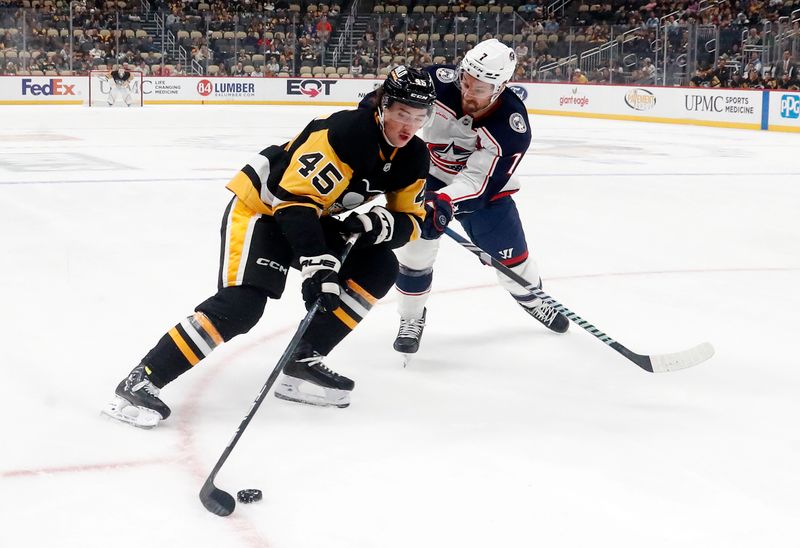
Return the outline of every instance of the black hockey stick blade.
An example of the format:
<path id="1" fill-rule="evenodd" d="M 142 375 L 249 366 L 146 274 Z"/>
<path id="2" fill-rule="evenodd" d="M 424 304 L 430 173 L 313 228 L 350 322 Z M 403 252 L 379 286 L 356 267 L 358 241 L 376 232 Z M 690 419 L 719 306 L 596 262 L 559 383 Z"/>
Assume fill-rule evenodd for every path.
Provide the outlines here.
<path id="1" fill-rule="evenodd" d="M 228 516 L 234 511 L 236 504 L 234 497 L 228 493 L 216 487 L 213 482 L 213 478 L 209 477 L 204 484 L 199 495 L 201 502 L 208 511 L 222 517 Z"/>

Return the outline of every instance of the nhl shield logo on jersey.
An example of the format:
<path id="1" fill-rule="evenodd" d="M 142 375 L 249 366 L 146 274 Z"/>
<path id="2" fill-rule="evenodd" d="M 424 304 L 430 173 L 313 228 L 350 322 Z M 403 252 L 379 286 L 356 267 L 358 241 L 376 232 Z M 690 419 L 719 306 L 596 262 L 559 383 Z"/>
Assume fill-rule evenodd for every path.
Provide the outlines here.
<path id="1" fill-rule="evenodd" d="M 444 83 L 448 83 L 452 82 L 456 80 L 456 72 L 452 69 L 443 67 L 436 70 L 436 76 L 440 81 Z"/>
<path id="2" fill-rule="evenodd" d="M 527 126 L 523 117 L 520 113 L 514 113 L 509 117 L 509 122 L 512 129 L 516 132 L 521 133 L 525 133 L 527 130 Z"/>

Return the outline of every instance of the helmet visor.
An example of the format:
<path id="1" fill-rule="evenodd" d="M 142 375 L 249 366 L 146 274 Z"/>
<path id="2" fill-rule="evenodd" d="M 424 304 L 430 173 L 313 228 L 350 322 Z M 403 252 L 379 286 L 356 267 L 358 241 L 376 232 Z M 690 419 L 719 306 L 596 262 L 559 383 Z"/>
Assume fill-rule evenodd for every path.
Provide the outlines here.
<path id="1" fill-rule="evenodd" d="M 460 89 L 462 96 L 471 98 L 477 101 L 491 101 L 497 97 L 498 93 L 502 88 L 493 83 L 484 82 L 475 77 L 461 67 L 457 69 L 455 84 Z"/>
<path id="2" fill-rule="evenodd" d="M 384 118 L 387 110 L 391 110 L 391 117 L 395 120 L 403 124 L 412 125 L 419 128 L 426 127 L 432 123 L 435 110 L 434 105 L 424 105 L 397 100 L 393 100 L 388 97 L 384 96 L 382 108 Z"/>

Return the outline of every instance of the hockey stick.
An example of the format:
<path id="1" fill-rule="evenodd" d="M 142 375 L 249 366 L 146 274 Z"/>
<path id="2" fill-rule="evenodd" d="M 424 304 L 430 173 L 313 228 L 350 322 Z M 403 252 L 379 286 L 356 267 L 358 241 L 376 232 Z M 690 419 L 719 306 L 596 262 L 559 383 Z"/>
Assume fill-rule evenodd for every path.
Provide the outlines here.
<path id="1" fill-rule="evenodd" d="M 285 365 L 289 360 L 319 309 L 319 301 L 316 301 L 304 317 L 289 344 L 253 402 L 250 409 L 242 421 L 208 477 L 202 487 L 199 496 L 202 503 L 207 510 L 219 516 L 228 516 L 234 511 L 236 502 L 233 496 L 213 484 L 216 476 L 249 424 Z M 349 237 L 340 258 L 342 265 L 355 244 L 360 234 L 355 234 Z"/>
<path id="2" fill-rule="evenodd" d="M 451 229 L 446 227 L 445 232 L 455 241 L 478 257 L 483 264 L 491 266 L 549 305 L 600 340 L 646 371 L 651 372 L 665 372 L 683 369 L 697 365 L 707 360 L 713 356 L 714 350 L 711 344 L 706 342 L 681 352 L 657 355 L 643 355 L 635 353 L 610 337 L 551 297 L 535 285 L 529 282 L 496 259 L 468 240 Z"/>

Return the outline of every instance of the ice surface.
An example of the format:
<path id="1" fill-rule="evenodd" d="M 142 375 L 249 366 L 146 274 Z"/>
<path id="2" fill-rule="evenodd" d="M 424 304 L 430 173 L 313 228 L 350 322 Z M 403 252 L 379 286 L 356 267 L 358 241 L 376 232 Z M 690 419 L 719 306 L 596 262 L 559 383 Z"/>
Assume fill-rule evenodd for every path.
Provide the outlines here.
<path id="1" fill-rule="evenodd" d="M 397 326 L 392 293 L 329 358 L 328 366 L 357 380 L 350 409 L 317 409 L 268 398 L 216 481 L 221 489 L 261 488 L 265 499 L 222 519 L 207 512 L 197 498 L 200 487 L 277 360 L 303 313 L 297 273 L 292 273 L 284 299 L 270 302 L 262 322 L 161 392 L 174 415 L 155 431 L 141 431 L 99 417 L 115 386 L 162 334 L 215 290 L 221 214 L 230 196 L 223 185 L 258 149 L 290 139 L 312 115 L 333 110 L 292 107 L 179 107 L 120 109 L 4 107 L 0 111 L 0 334 L 2 445 L 0 452 L 0 547 L 75 547 L 474 548 L 519 546 L 698 547 L 798 546 L 800 435 L 800 369 L 796 349 L 800 245 L 800 136 L 751 131 L 540 117 L 533 119 L 534 145 L 519 169 L 525 188 L 516 197 L 549 294 L 637 353 L 673 353 L 708 339 L 718 352 L 710 361 L 689 370 L 655 375 L 646 373 L 574 325 L 566 336 L 551 334 L 524 314 L 496 284 L 493 272 L 452 242 L 443 242 L 422 350 L 407 369 L 391 347 Z"/>

